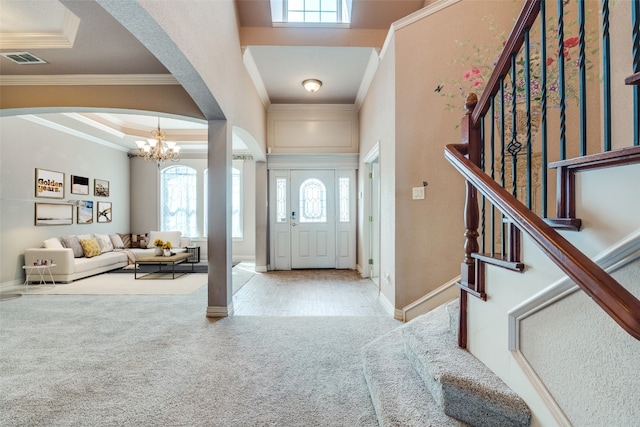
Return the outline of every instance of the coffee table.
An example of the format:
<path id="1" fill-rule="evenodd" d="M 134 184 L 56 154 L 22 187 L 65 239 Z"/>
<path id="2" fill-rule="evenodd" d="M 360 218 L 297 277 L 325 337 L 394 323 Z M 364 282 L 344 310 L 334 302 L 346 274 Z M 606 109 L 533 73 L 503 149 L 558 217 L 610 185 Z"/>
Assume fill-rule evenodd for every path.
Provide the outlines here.
<path id="1" fill-rule="evenodd" d="M 183 253 L 179 253 L 169 256 L 155 256 L 136 259 L 136 263 L 134 269 L 134 279 L 138 280 L 143 278 L 150 279 L 174 279 L 188 273 L 182 272 L 176 273 L 175 269 L 176 265 L 181 263 L 193 255 L 187 252 Z M 158 271 L 148 273 L 142 276 L 138 277 L 138 264 L 143 264 L 158 265 Z M 171 273 L 171 277 L 158 277 L 158 273 L 163 275 L 166 273 Z M 171 266 L 171 270 L 162 270 L 162 265 Z M 192 266 L 192 272 L 195 272 L 193 263 Z"/>

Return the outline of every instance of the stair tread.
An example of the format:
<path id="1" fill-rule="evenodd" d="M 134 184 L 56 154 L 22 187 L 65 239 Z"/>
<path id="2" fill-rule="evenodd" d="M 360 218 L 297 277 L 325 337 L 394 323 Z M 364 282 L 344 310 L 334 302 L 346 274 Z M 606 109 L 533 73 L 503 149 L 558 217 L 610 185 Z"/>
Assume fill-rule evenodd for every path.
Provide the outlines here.
<path id="1" fill-rule="evenodd" d="M 446 414 L 474 425 L 529 425 L 531 415 L 526 403 L 487 367 L 470 353 L 458 347 L 455 338 L 449 331 L 449 318 L 444 305 L 408 323 L 402 330 L 406 355 L 424 381 L 436 401 L 443 409 Z"/>
<path id="2" fill-rule="evenodd" d="M 468 425 L 444 414 L 432 397 L 424 382 L 415 370 L 405 355 L 403 344 L 402 328 L 398 328 L 370 343 L 363 349 L 363 363 L 365 375 L 380 426 L 464 426 Z"/>

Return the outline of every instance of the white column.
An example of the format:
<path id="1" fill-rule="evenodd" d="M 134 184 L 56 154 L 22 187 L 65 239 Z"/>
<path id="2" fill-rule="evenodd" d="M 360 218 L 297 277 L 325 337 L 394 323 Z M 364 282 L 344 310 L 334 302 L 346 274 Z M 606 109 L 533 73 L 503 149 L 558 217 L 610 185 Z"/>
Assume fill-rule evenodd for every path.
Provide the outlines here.
<path id="1" fill-rule="evenodd" d="M 231 130 L 226 121 L 220 120 L 213 120 L 208 122 L 208 242 L 208 296 L 207 317 L 225 317 L 233 314 L 231 261 L 232 247 L 231 220 L 231 185 L 232 139 Z"/>

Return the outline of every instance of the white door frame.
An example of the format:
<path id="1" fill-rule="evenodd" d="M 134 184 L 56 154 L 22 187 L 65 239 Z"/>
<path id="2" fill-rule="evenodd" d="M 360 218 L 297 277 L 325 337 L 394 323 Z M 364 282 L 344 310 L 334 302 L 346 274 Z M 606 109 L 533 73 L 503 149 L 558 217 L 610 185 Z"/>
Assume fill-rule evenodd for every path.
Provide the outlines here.
<path id="1" fill-rule="evenodd" d="M 362 277 L 371 277 L 371 267 L 369 264 L 368 260 L 372 258 L 371 247 L 371 228 L 369 225 L 369 217 L 378 209 L 372 206 L 371 193 L 371 181 L 368 176 L 371 165 L 377 158 L 379 162 L 380 146 L 380 141 L 377 141 L 364 158 L 363 161 L 367 166 L 367 171 L 364 177 L 363 196 L 363 215 L 362 219 L 364 223 L 362 227 L 362 247 L 363 259 L 361 260 L 362 264 Z M 378 259 L 380 258 L 378 253 Z"/>
<path id="2" fill-rule="evenodd" d="M 267 159 L 267 166 L 269 178 L 268 202 L 269 222 L 269 270 L 291 270 L 291 261 L 290 244 L 283 245 L 282 241 L 290 242 L 290 219 L 291 206 L 287 196 L 285 218 L 277 219 L 276 184 L 278 178 L 286 178 L 287 195 L 290 191 L 290 170 L 295 169 L 329 169 L 335 171 L 336 187 L 340 177 L 349 177 L 351 182 L 350 193 L 350 222 L 336 225 L 336 268 L 356 269 L 356 236 L 357 232 L 356 173 L 358 166 L 359 154 L 322 154 L 316 155 L 268 154 Z M 335 191 L 338 197 L 339 191 Z"/>

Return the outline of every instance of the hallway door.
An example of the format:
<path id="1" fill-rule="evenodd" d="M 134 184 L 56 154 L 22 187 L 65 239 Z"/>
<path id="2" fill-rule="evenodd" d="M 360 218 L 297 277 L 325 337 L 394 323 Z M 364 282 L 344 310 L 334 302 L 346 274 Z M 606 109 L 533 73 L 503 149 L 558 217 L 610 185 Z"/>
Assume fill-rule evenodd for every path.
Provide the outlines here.
<path id="1" fill-rule="evenodd" d="M 291 210 L 290 214 L 291 234 L 291 268 L 295 269 L 316 268 L 336 268 L 335 179 L 335 170 L 291 170 Z"/>

